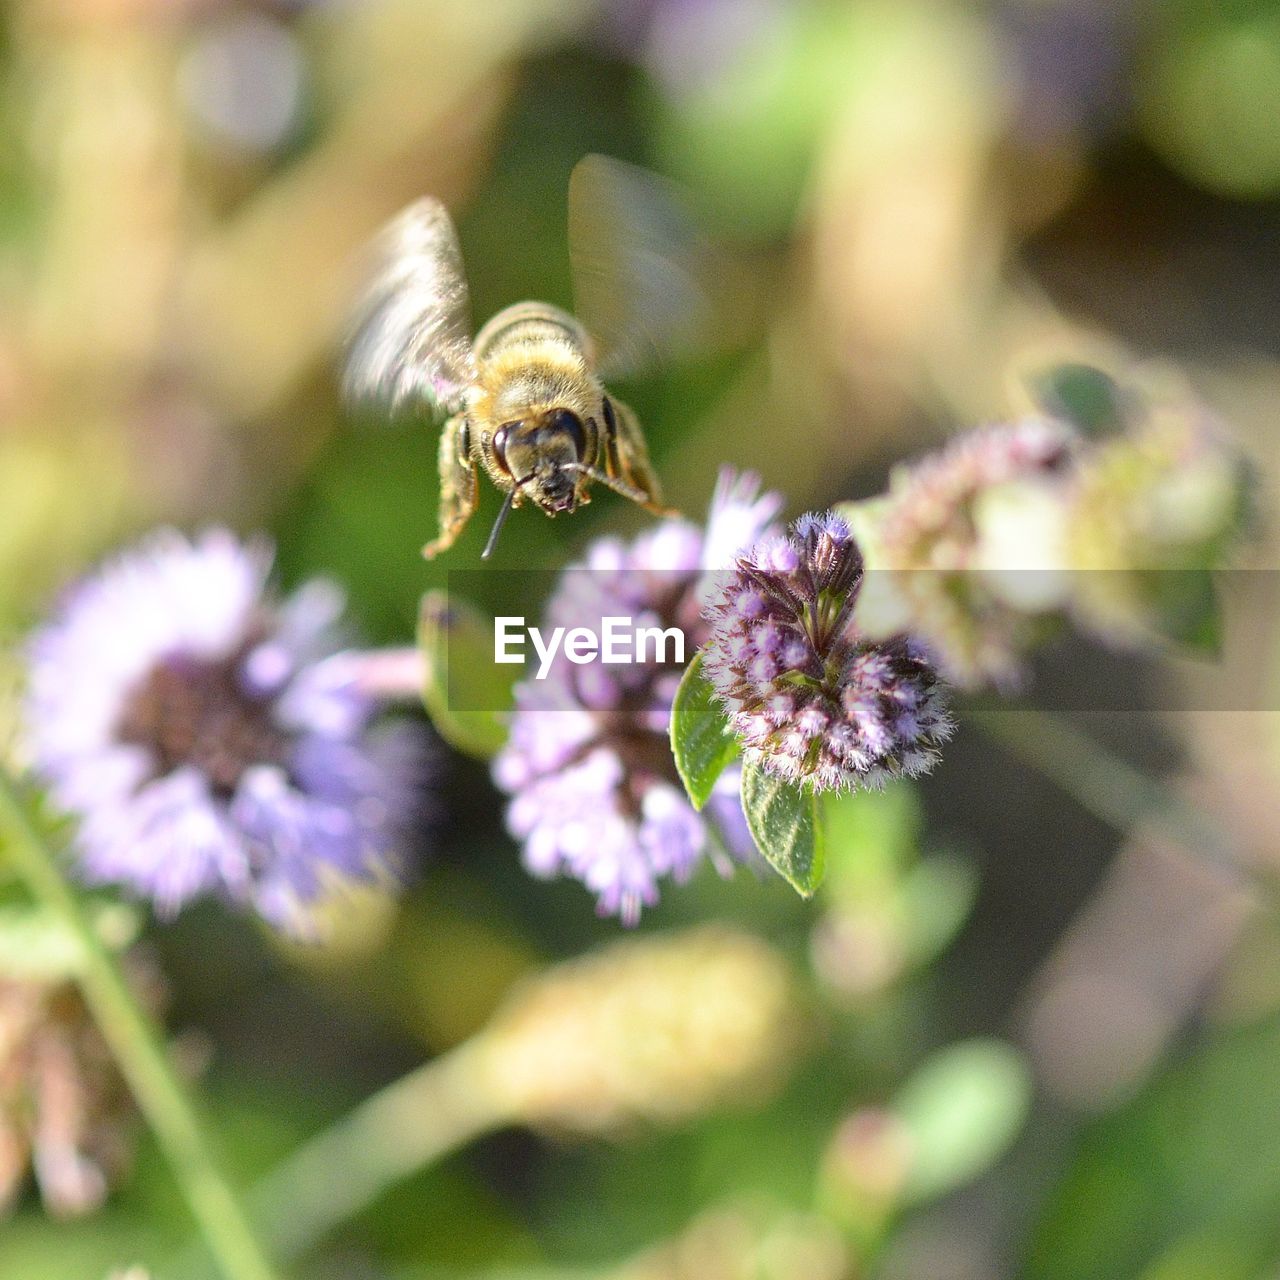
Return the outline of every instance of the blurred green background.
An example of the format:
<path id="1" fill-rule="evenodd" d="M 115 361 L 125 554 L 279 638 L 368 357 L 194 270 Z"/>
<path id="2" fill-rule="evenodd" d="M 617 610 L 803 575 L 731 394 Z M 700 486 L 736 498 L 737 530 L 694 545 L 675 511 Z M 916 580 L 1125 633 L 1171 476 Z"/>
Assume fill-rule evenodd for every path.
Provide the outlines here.
<path id="1" fill-rule="evenodd" d="M 794 513 L 877 492 L 890 464 L 966 426 L 1010 416 L 1020 368 L 1038 357 L 1173 360 L 1231 425 L 1262 475 L 1254 566 L 1275 567 L 1273 476 L 1280 440 L 1280 5 L 1266 0 L 994 0 L 987 4 L 802 0 L 20 0 L 0 20 L 0 625 L 11 640 L 106 549 L 159 522 L 270 530 L 287 584 L 320 572 L 341 580 L 370 642 L 407 642 L 421 593 L 476 560 L 497 501 L 486 487 L 479 517 L 450 556 L 427 566 L 417 553 L 435 525 L 434 433 L 345 414 L 335 380 L 355 254 L 379 224 L 415 195 L 437 193 L 457 215 L 477 320 L 524 296 L 569 304 L 564 201 L 569 170 L 589 150 L 641 163 L 679 181 L 724 251 L 728 301 L 716 351 L 623 391 L 640 413 L 670 500 L 699 516 L 722 461 L 758 470 Z M 1280 1261 L 1280 939 L 1269 888 L 1279 862 L 1280 721 L 1274 711 L 1169 711 L 1168 677 L 1142 661 L 1071 643 L 1051 655 L 1049 680 L 1092 690 L 1150 688 L 1151 713 L 1087 716 L 1086 732 L 1224 826 L 1234 856 L 1226 866 L 1092 793 L 1074 738 L 1034 761 L 967 723 L 934 777 L 850 810 L 823 894 L 803 904 L 779 880 L 703 875 L 646 916 L 642 932 L 718 917 L 768 937 L 796 963 L 819 1011 L 820 1041 L 779 1097 L 680 1128 L 583 1143 L 505 1132 L 399 1187 L 308 1259 L 299 1275 L 332 1278 L 601 1274 L 637 1256 L 635 1275 L 1217 1280 L 1277 1275 Z M 249 923 L 207 907 L 147 936 L 169 984 L 168 1026 L 198 1042 L 214 1131 L 244 1180 L 372 1090 L 477 1029 L 515 978 L 616 935 L 578 884 L 537 884 L 521 870 L 482 767 L 450 758 L 444 811 L 422 879 L 399 906 L 368 900 L 326 948 L 286 949 Z M 937 1047 L 981 1034 L 1020 1046 L 1036 1081 L 1030 1117 L 1009 1153 L 968 1187 L 924 1192 L 862 1253 L 854 1230 L 832 1258 L 787 1246 L 791 1229 L 817 1250 L 813 1189 L 841 1119 L 888 1102 Z M 144 1137 L 135 1168 L 101 1214 L 53 1223 L 30 1195 L 0 1227 L 0 1277 L 67 1280 L 165 1256 L 190 1230 L 160 1158 Z M 495 566 L 554 568 L 603 529 L 638 530 L 645 515 L 603 497 L 569 523 L 518 512 Z M 729 1204 L 774 1225 L 751 1270 L 714 1272 L 697 1251 L 643 1254 Z M 1275 698 L 1280 662 L 1274 600 L 1235 619 Z"/>

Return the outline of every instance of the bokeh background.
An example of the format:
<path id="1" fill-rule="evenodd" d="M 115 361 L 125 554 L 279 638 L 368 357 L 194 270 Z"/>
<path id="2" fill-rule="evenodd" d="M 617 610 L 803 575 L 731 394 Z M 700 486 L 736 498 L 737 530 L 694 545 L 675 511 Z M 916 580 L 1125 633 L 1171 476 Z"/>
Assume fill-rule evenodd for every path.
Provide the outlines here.
<path id="1" fill-rule="evenodd" d="M 340 580 L 369 642 L 405 643 L 423 590 L 444 584 L 448 564 L 418 558 L 436 523 L 433 432 L 344 412 L 335 377 L 357 250 L 409 198 L 434 192 L 456 212 L 478 320 L 523 296 L 571 303 L 564 229 L 568 172 L 590 150 L 641 163 L 679 181 L 723 253 L 727 300 L 715 350 L 623 390 L 640 413 L 671 500 L 700 514 L 722 462 L 757 469 L 795 513 L 877 492 L 893 462 L 1018 408 L 1019 371 L 1040 357 L 1173 362 L 1229 425 L 1260 475 L 1250 567 L 1275 567 L 1273 476 L 1280 446 L 1280 7 L 1272 0 L 992 0 L 988 4 L 801 0 L 20 0 L 0 15 L 0 627 L 10 641 L 105 550 L 160 522 L 270 531 L 286 584 L 320 572 Z M 804 976 L 822 1032 L 781 1094 L 690 1123 L 583 1142 L 511 1130 L 398 1187 L 317 1251 L 299 1273 L 319 1277 L 642 1275 L 1217 1280 L 1280 1274 L 1280 927 L 1272 901 L 1280 848 L 1277 596 L 1263 571 L 1232 623 L 1263 689 L 1252 710 L 1226 709 L 1150 661 L 1067 642 L 1044 658 L 1042 678 L 1084 712 L 1049 736 L 967 722 L 935 775 L 850 813 L 823 894 L 806 905 L 776 879 L 701 877 L 645 917 L 641 933 L 717 918 L 770 938 Z M 477 1030 L 515 979 L 615 936 L 578 884 L 537 884 L 522 872 L 483 767 L 451 757 L 421 879 L 401 902 L 359 900 L 327 946 L 290 948 L 218 908 L 199 908 L 146 938 L 167 986 L 167 1024 L 192 1050 L 218 1142 L 244 1181 L 377 1087 Z M 1000 1037 L 1026 1054 L 1035 1096 L 1016 1143 L 974 1183 L 903 1208 L 866 1257 L 811 1218 L 815 1182 L 842 1119 L 876 1112 L 938 1047 L 974 1036 Z M 159 1157 L 144 1136 L 132 1172 L 100 1214 L 57 1223 L 28 1195 L 0 1228 L 0 1276 L 68 1280 L 177 1248 L 190 1227 Z M 602 529 L 637 530 L 647 517 L 604 496 L 568 524 L 518 512 L 494 564 L 552 569 Z M 862 1186 L 893 1183 L 893 1149 L 854 1143 Z M 447 563 L 473 567 L 497 501 L 486 488 L 480 514 Z M 737 1216 L 770 1224 L 747 1269 L 731 1271 Z M 1137 689 L 1150 710 L 1107 714 L 1109 691 Z"/>

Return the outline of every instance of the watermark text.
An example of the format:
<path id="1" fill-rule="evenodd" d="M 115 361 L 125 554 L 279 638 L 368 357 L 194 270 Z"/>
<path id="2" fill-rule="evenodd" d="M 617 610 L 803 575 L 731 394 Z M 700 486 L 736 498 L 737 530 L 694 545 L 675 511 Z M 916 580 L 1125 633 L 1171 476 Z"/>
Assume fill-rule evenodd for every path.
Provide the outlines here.
<path id="1" fill-rule="evenodd" d="M 529 626 L 522 616 L 499 616 L 494 619 L 494 662 L 501 664 L 523 664 L 526 658 L 526 641 L 531 645 L 538 661 L 535 679 L 546 679 L 558 653 L 579 666 L 597 662 L 607 665 L 625 665 L 646 663 L 683 665 L 687 659 L 685 634 L 679 627 L 637 626 L 632 618 L 625 616 L 609 616 L 601 619 L 599 631 L 583 626 L 569 628 L 558 626 L 546 632 L 536 626 Z"/>

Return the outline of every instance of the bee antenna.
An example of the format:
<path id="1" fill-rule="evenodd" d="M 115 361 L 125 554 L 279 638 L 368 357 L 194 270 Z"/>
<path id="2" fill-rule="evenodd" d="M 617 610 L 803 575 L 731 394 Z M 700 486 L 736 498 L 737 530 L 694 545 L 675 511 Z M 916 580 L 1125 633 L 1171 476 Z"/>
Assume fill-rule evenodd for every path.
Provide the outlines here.
<path id="1" fill-rule="evenodd" d="M 502 529 L 512 509 L 515 498 L 519 489 L 519 484 L 506 494 L 507 495 L 497 516 L 481 556 L 481 560 L 489 560 L 495 548 Z"/>
<path id="2" fill-rule="evenodd" d="M 649 495 L 623 481 L 611 477 L 597 468 L 581 462 L 565 464 L 570 469 L 580 472 L 614 492 L 632 501 L 642 505 L 649 500 Z"/>

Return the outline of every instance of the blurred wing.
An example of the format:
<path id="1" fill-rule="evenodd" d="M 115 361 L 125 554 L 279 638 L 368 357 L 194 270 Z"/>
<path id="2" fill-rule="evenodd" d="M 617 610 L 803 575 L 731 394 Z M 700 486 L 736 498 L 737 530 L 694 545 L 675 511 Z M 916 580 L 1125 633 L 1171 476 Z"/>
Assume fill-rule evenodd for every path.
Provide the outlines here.
<path id="1" fill-rule="evenodd" d="M 344 378 L 344 390 L 351 399 L 375 401 L 395 410 L 410 400 L 425 404 L 436 414 L 456 412 L 466 388 L 474 381 L 475 366 L 471 340 L 469 297 L 456 233 L 444 205 L 429 197 L 410 206 L 388 224 L 375 243 L 372 277 L 353 323 Z"/>
<path id="2" fill-rule="evenodd" d="M 568 233 L 577 316 L 595 340 L 599 370 L 605 378 L 639 372 L 694 346 L 705 327 L 710 307 L 698 277 L 705 271 L 706 248 L 691 218 L 682 207 L 677 188 L 655 174 L 603 156 L 588 155 L 577 164 L 570 178 L 568 202 Z"/>

